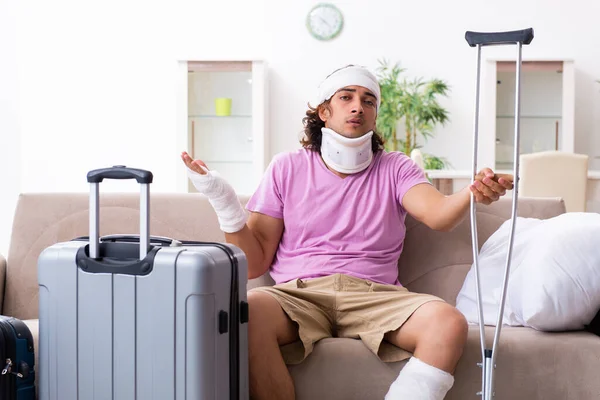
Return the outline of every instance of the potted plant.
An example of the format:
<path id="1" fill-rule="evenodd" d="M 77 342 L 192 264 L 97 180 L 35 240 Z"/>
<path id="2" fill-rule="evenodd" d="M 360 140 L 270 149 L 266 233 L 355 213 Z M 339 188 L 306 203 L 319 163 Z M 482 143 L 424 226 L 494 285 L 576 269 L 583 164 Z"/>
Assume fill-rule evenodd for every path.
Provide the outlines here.
<path id="1" fill-rule="evenodd" d="M 433 136 L 433 129 L 438 124 L 444 125 L 448 120 L 448 112 L 438 102 L 438 96 L 447 96 L 449 89 L 448 85 L 443 81 L 438 79 L 425 80 L 421 77 L 410 80 L 399 77 L 405 70 L 396 63 L 391 65 L 385 60 L 380 60 L 377 77 L 381 88 L 381 104 L 377 119 L 377 128 L 384 138 L 386 150 L 391 151 L 401 151 L 410 156 L 412 151 L 422 147 L 418 141 L 418 137 L 422 136 L 424 141 Z M 424 165 L 425 169 L 442 169 L 449 165 L 446 159 L 429 154 L 423 154 Z M 398 137 L 397 127 L 402 119 L 404 132 L 401 138 Z"/>

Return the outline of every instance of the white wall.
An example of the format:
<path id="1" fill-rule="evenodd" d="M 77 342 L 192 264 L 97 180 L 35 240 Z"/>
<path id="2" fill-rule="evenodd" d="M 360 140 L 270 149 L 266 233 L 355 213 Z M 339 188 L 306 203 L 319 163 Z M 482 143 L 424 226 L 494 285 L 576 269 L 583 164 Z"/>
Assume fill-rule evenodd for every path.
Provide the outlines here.
<path id="1" fill-rule="evenodd" d="M 18 26 L 20 55 L 19 61 L 23 147 L 29 156 L 22 159 L 22 191 L 69 190 L 86 190 L 85 173 L 90 169 L 118 163 L 150 169 L 155 173 L 154 190 L 173 190 L 175 186 L 172 177 L 181 162 L 174 140 L 175 112 L 175 85 L 177 57 L 184 54 L 224 57 L 223 49 L 240 48 L 242 57 L 256 56 L 259 51 L 247 51 L 244 46 L 258 48 L 264 42 L 255 32 L 254 25 L 262 14 L 240 1 L 237 7 L 241 15 L 231 13 L 226 1 L 216 4 L 195 1 L 160 3 L 137 1 L 109 1 L 87 2 L 58 0 L 58 2 L 34 1 L 20 6 Z M 237 40 L 232 32 L 249 31 Z"/>
<path id="2" fill-rule="evenodd" d="M 586 0 L 562 1 L 509 0 L 500 2 L 482 2 L 477 0 L 392 2 L 374 0 L 368 3 L 363 1 L 336 1 L 345 16 L 345 29 L 339 38 L 330 43 L 320 43 L 310 37 L 302 27 L 307 10 L 317 1 L 271 2 L 270 15 L 281 17 L 271 19 L 273 32 L 270 64 L 273 69 L 271 97 L 275 100 L 272 105 L 273 115 L 271 122 L 273 153 L 297 147 L 295 133 L 301 129 L 300 122 L 305 103 L 317 82 L 336 67 L 351 62 L 376 67 L 378 58 L 385 57 L 393 61 L 399 60 L 409 75 L 442 78 L 451 85 L 451 97 L 443 102 L 450 112 L 451 123 L 438 130 L 437 137 L 425 146 L 425 150 L 448 158 L 456 169 L 470 169 L 470 154 L 474 108 L 476 52 L 466 44 L 464 37 L 465 30 L 486 31 L 534 28 L 535 36 L 532 44 L 523 48 L 524 59 L 571 58 L 575 60 L 577 71 L 576 151 L 600 156 L 600 139 L 596 139 L 600 130 L 600 85 L 593 81 L 600 78 L 600 54 L 595 50 L 600 42 L 600 30 L 594 28 L 600 7 L 599 3 Z M 482 56 L 491 58 L 517 56 L 513 46 L 486 48 Z M 283 105 L 278 99 L 287 99 Z M 600 163 L 593 166 L 600 169 Z"/>
<path id="3" fill-rule="evenodd" d="M 16 11 L 14 2 L 0 0 L 0 254 L 7 255 L 9 233 L 11 229 L 15 203 L 20 190 L 21 172 L 20 166 L 21 152 L 18 107 L 19 90 L 17 81 L 16 40 L 15 17 Z"/>
<path id="4" fill-rule="evenodd" d="M 319 81 L 335 68 L 351 62 L 376 68 L 379 57 L 401 62 L 409 74 L 446 79 L 452 87 L 451 98 L 445 101 L 452 120 L 424 150 L 447 157 L 456 169 L 468 169 L 475 82 L 475 52 L 464 40 L 465 30 L 503 30 L 533 27 L 537 38 L 523 51 L 526 58 L 574 58 L 577 67 L 576 150 L 593 155 L 600 154 L 598 134 L 600 127 L 600 85 L 593 82 L 600 77 L 600 54 L 594 50 L 600 41 L 600 30 L 594 29 L 600 9 L 599 3 L 586 0 L 563 1 L 555 0 L 484 2 L 477 0 L 403 2 L 375 1 L 334 1 L 343 11 L 346 25 L 340 37 L 326 44 L 313 39 L 305 29 L 305 15 L 318 0 L 281 1 L 277 0 L 230 1 L 184 0 L 153 2 L 126 0 L 86 1 L 0 0 L 0 49 L 4 57 L 0 63 L 2 148 L 1 175 L 0 253 L 7 249 L 9 211 L 19 191 L 86 191 L 85 173 L 90 169 L 119 163 L 150 169 L 155 173 L 154 191 L 176 191 L 175 175 L 180 169 L 179 150 L 175 140 L 177 59 L 266 59 L 269 66 L 271 154 L 295 149 L 306 105 Z M 512 55 L 508 48 L 490 48 L 489 57 Z M 133 190 L 132 186 L 109 183 L 103 190 Z"/>
<path id="5" fill-rule="evenodd" d="M 2 134 L 1 160 L 0 253 L 7 254 L 14 203 L 19 192 L 56 191 L 87 191 L 86 173 L 91 169 L 119 164 L 150 169 L 155 175 L 152 191 L 176 191 L 176 169 L 181 167 L 180 150 L 175 141 L 177 59 L 182 58 L 264 58 L 263 48 L 265 44 L 263 29 L 264 9 L 261 2 L 229 1 L 214 2 L 191 0 L 159 2 L 109 0 L 97 1 L 57 0 L 51 2 L 40 0 L 21 2 L 14 0 L 0 0 L 0 100 L 0 127 Z M 138 190 L 131 182 L 106 182 L 100 190 Z"/>

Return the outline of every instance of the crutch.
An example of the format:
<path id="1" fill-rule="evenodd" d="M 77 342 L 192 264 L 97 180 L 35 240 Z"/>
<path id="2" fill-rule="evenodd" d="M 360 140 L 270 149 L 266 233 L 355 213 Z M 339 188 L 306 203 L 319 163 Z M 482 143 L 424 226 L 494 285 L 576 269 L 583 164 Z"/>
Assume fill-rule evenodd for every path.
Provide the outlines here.
<path id="1" fill-rule="evenodd" d="M 485 332 L 482 306 L 478 259 L 479 248 L 477 234 L 476 206 L 474 197 L 471 193 L 470 211 L 473 258 L 475 267 L 476 292 L 481 344 L 482 362 L 477 364 L 482 368 L 482 390 L 476 394 L 484 400 L 491 400 L 494 396 L 494 371 L 496 367 L 497 349 L 502 324 L 510 267 L 517 212 L 519 167 L 520 119 L 520 88 L 522 56 L 522 45 L 530 44 L 534 36 L 532 27 L 524 30 L 500 32 L 477 32 L 467 31 L 465 37 L 469 45 L 477 48 L 477 75 L 475 108 L 472 177 L 474 182 L 477 170 L 478 129 L 481 58 L 481 46 L 487 46 L 517 44 L 518 51 L 516 69 L 515 112 L 514 159 L 513 173 L 514 181 L 511 220 L 511 225 L 502 292 L 492 349 L 486 348 Z"/>

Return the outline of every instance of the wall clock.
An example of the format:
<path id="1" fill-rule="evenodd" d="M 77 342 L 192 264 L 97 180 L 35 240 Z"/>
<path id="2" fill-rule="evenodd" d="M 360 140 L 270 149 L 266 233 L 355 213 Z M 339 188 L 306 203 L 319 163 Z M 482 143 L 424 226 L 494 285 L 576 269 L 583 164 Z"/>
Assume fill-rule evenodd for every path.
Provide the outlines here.
<path id="1" fill-rule="evenodd" d="M 332 39 L 339 35 L 343 26 L 343 16 L 340 10 L 334 5 L 330 3 L 319 3 L 310 10 L 307 16 L 306 23 L 308 29 L 312 36 L 319 40 L 327 41 Z"/>

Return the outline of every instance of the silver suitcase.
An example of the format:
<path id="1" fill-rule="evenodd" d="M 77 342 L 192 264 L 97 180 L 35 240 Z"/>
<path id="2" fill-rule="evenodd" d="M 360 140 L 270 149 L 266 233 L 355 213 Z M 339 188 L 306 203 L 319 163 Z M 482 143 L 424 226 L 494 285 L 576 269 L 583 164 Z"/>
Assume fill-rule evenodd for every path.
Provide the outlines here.
<path id="1" fill-rule="evenodd" d="M 216 243 L 181 242 L 166 238 L 149 236 L 149 187 L 153 175 L 147 171 L 119 166 L 88 172 L 90 187 L 90 236 L 56 244 L 44 250 L 38 259 L 39 308 L 39 400 L 183 400 L 248 399 L 248 371 L 247 332 L 248 310 L 246 293 L 247 263 L 244 253 L 234 245 Z M 135 178 L 141 185 L 140 210 L 140 235 L 115 235 L 99 238 L 99 184 L 104 179 L 124 179 Z"/>

